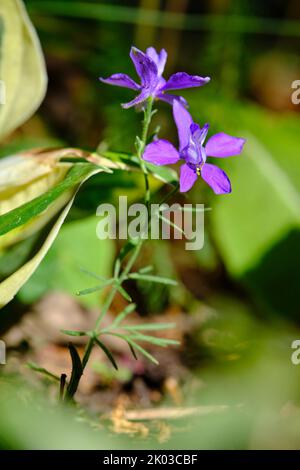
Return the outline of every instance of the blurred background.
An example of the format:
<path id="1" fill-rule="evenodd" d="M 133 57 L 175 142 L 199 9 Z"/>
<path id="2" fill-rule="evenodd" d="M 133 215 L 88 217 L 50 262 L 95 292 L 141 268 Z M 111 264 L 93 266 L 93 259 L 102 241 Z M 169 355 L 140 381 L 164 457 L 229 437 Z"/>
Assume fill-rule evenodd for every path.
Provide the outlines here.
<path id="1" fill-rule="evenodd" d="M 167 334 L 181 340 L 181 347 L 161 351 L 150 346 L 161 364 L 157 367 L 133 360 L 118 342 L 110 344 L 123 366 L 115 374 L 101 355 L 96 355 L 80 389 L 80 418 L 88 428 L 104 430 L 108 413 L 111 433 L 102 446 L 150 446 L 209 448 L 299 448 L 300 370 L 291 361 L 292 341 L 300 337 L 300 159 L 300 106 L 292 103 L 292 82 L 300 79 L 300 3 L 296 0 L 262 2 L 258 0 L 128 0 L 124 1 L 26 0 L 26 6 L 40 38 L 46 59 L 49 81 L 47 96 L 38 113 L 8 139 L 0 150 L 2 156 L 27 148 L 68 146 L 101 151 L 134 151 L 134 136 L 139 133 L 141 116 L 133 110 L 123 111 L 119 105 L 131 99 L 132 91 L 101 84 L 97 79 L 120 71 L 136 77 L 129 55 L 131 44 L 143 50 L 150 45 L 169 51 L 165 77 L 179 71 L 211 77 L 211 82 L 203 88 L 183 92 L 196 122 L 210 124 L 212 133 L 221 131 L 248 139 L 243 156 L 221 162 L 232 182 L 233 194 L 224 197 L 216 196 L 203 183 L 195 184 L 188 201 L 207 204 L 212 210 L 205 214 L 205 246 L 200 252 L 186 251 L 182 241 L 155 241 L 145 244 L 141 265 L 150 260 L 160 275 L 175 277 L 179 282 L 178 288 L 138 283 L 127 285 L 137 305 L 137 317 L 175 321 L 179 327 Z M 97 205 L 114 200 L 120 194 L 127 194 L 132 202 L 142 197 L 144 184 L 138 176 L 116 172 L 110 177 L 98 175 L 85 185 L 57 239 L 44 261 L 13 302 L 2 311 L 1 336 L 8 344 L 8 364 L 0 368 L 9 389 L 12 378 L 21 376 L 27 399 L 14 401 L 11 409 L 29 419 L 27 404 L 35 401 L 31 388 L 45 390 L 53 397 L 52 384 L 26 368 L 29 359 L 59 374 L 70 367 L 67 347 L 59 329 L 83 329 L 92 323 L 102 298 L 96 294 L 79 300 L 74 293 L 90 282 L 81 271 L 82 267 L 106 276 L 110 275 L 115 254 L 120 247 L 110 240 L 100 242 L 95 235 Z M 40 430 L 38 411 L 31 438 L 23 435 L 22 420 L 18 420 L 0 404 L 3 423 L 0 427 L 0 445 L 23 448 L 78 446 L 87 447 L 80 430 L 69 429 L 74 440 L 52 433 L 48 442 Z M 2 279 L 28 255 L 35 240 L 32 236 L 27 242 L 15 246 L 0 258 L 0 275 Z M 153 127 L 160 123 L 160 136 L 176 142 L 176 130 L 167 104 L 159 103 Z M 165 407 L 177 407 L 200 418 L 168 420 Z M 69 427 L 71 418 L 62 414 L 51 416 L 54 431 L 60 419 Z M 124 307 L 123 300 L 116 298 L 108 320 Z M 89 446 L 100 446 L 94 434 Z M 154 418 L 144 414 L 145 409 L 152 411 Z M 138 442 L 130 440 L 131 435 L 138 436 Z M 165 192 L 153 182 L 153 188 Z"/>

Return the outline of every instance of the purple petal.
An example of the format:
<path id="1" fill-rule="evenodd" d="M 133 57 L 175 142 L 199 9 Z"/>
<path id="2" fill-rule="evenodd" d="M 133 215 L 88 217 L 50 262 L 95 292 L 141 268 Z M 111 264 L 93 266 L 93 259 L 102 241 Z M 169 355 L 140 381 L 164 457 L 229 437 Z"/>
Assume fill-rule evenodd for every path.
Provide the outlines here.
<path id="1" fill-rule="evenodd" d="M 197 179 L 197 175 L 195 171 L 190 168 L 187 164 L 183 164 L 180 169 L 180 192 L 186 192 L 190 190 L 196 181 Z"/>
<path id="2" fill-rule="evenodd" d="M 176 101 L 181 104 L 184 108 L 186 108 L 188 107 L 188 103 L 187 102 L 183 97 L 175 95 L 162 93 L 158 93 L 156 96 L 157 99 L 164 101 L 171 105 Z"/>
<path id="3" fill-rule="evenodd" d="M 122 107 L 125 109 L 138 105 L 142 103 L 149 97 L 151 93 L 149 89 L 145 88 L 144 88 L 138 96 L 128 103 L 122 104 Z"/>
<path id="4" fill-rule="evenodd" d="M 167 58 L 167 53 L 164 48 L 161 50 L 159 54 L 157 52 L 154 47 L 148 47 L 146 51 L 147 56 L 154 61 L 157 67 L 159 77 L 160 76 L 162 76 L 165 66 Z"/>
<path id="5" fill-rule="evenodd" d="M 161 139 L 156 141 L 155 141 L 146 146 L 143 156 L 143 159 L 147 161 L 156 165 L 165 165 L 177 163 L 180 158 L 179 153 L 171 143 L 165 140 Z"/>
<path id="6" fill-rule="evenodd" d="M 191 132 L 193 135 L 194 139 L 196 139 L 198 143 L 202 146 L 205 140 L 208 133 L 209 128 L 209 124 L 205 124 L 201 130 L 200 126 L 197 124 L 193 123 L 193 124 L 191 127 Z"/>
<path id="7" fill-rule="evenodd" d="M 138 90 L 140 87 L 135 81 L 131 79 L 128 75 L 120 73 L 117 73 L 105 79 L 100 77 L 99 80 L 104 83 L 112 85 L 117 86 Z"/>
<path id="8" fill-rule="evenodd" d="M 195 137 L 199 136 L 200 135 L 199 132 L 201 132 L 201 128 L 200 128 L 199 124 L 193 122 L 190 127 L 191 134 Z"/>
<path id="9" fill-rule="evenodd" d="M 137 73 L 141 79 L 142 85 L 152 90 L 156 87 L 158 80 L 158 71 L 155 62 L 151 59 L 144 53 L 138 49 L 134 47 L 132 47 L 130 52 L 130 56 L 134 64 Z"/>
<path id="10" fill-rule="evenodd" d="M 217 194 L 223 194 L 231 192 L 231 184 L 229 179 L 224 171 L 218 167 L 212 164 L 205 163 L 201 171 L 201 175 L 203 179 L 213 190 Z"/>
<path id="11" fill-rule="evenodd" d="M 188 74 L 184 72 L 178 72 L 171 76 L 164 86 L 163 89 L 164 91 L 168 90 L 172 90 L 188 88 L 202 86 L 209 82 L 211 78 L 207 77 L 193 76 Z"/>
<path id="12" fill-rule="evenodd" d="M 224 133 L 219 133 L 212 136 L 208 141 L 205 147 L 207 155 L 213 157 L 225 157 L 232 156 L 240 154 L 243 148 L 244 142 L 245 144 L 245 139 L 230 136 Z"/>
<path id="13" fill-rule="evenodd" d="M 173 101 L 173 114 L 175 122 L 177 127 L 179 140 L 180 145 L 179 146 L 180 151 L 184 149 L 189 143 L 191 135 L 191 131 L 190 129 L 193 122 L 192 118 L 189 112 L 185 108 L 184 106 L 177 101 Z"/>

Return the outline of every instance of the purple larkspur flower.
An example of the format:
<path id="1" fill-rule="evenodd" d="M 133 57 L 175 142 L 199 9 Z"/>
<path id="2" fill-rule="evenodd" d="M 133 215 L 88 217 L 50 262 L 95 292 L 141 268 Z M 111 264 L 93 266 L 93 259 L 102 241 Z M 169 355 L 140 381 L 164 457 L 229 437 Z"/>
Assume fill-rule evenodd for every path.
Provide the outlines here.
<path id="1" fill-rule="evenodd" d="M 167 81 L 162 77 L 167 59 L 167 53 L 163 48 L 158 54 L 154 47 L 148 47 L 145 53 L 134 47 L 131 47 L 130 55 L 137 73 L 141 80 L 141 84 L 137 83 L 127 75 L 122 73 L 115 74 L 105 79 L 100 77 L 101 81 L 108 84 L 132 89 L 139 92 L 138 96 L 128 103 L 122 105 L 125 109 L 141 104 L 150 97 L 162 100 L 170 104 L 175 100 L 180 101 L 184 106 L 188 106 L 186 100 L 182 97 L 166 93 L 169 91 L 202 86 L 209 82 L 210 77 L 193 76 L 183 72 L 179 72 L 172 75 Z"/>
<path id="2" fill-rule="evenodd" d="M 206 123 L 202 128 L 197 124 L 193 122 L 192 118 L 188 111 L 178 102 L 174 100 L 173 107 L 173 114 L 177 126 L 179 139 L 179 151 L 168 141 L 161 139 L 148 144 L 143 155 L 143 159 L 148 162 L 158 165 L 176 164 L 179 160 L 185 160 L 180 170 L 180 192 L 185 192 L 189 191 L 196 181 L 199 176 L 211 187 L 216 194 L 231 193 L 231 184 L 229 178 L 223 170 L 213 164 L 207 162 L 207 157 L 218 157 L 222 158 L 241 154 L 245 139 L 235 137 L 222 133 L 215 134 L 204 144 L 210 126 Z"/>

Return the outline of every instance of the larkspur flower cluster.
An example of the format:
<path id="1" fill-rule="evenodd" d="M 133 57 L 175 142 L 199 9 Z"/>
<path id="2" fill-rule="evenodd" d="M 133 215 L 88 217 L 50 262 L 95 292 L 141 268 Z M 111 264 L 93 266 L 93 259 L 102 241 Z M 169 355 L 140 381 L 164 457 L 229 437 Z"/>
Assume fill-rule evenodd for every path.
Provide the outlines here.
<path id="1" fill-rule="evenodd" d="M 209 77 L 194 76 L 183 72 L 174 73 L 167 81 L 162 77 L 167 59 L 167 52 L 163 49 L 158 53 L 153 47 L 149 47 L 145 53 L 132 46 L 130 56 L 141 81 L 140 85 L 127 75 L 121 73 L 115 74 L 106 79 L 100 78 L 103 83 L 129 88 L 139 92 L 138 96 L 128 103 L 121 105 L 126 109 L 135 106 L 143 106 L 149 98 L 162 100 L 172 105 L 174 119 L 178 130 L 179 146 L 178 151 L 169 141 L 162 139 L 157 139 L 146 146 L 143 155 L 145 161 L 158 165 L 176 164 L 179 160 L 183 162 L 180 171 L 180 192 L 186 192 L 190 190 L 199 176 L 211 187 L 216 194 L 225 194 L 231 192 L 231 183 L 225 172 L 215 165 L 207 162 L 207 157 L 217 157 L 222 158 L 241 154 L 246 139 L 234 137 L 224 133 L 219 133 L 210 137 L 204 146 L 210 124 L 205 124 L 202 128 L 194 122 L 191 115 L 187 110 L 188 105 L 184 97 L 168 94 L 169 91 L 202 86 L 210 81 Z"/>

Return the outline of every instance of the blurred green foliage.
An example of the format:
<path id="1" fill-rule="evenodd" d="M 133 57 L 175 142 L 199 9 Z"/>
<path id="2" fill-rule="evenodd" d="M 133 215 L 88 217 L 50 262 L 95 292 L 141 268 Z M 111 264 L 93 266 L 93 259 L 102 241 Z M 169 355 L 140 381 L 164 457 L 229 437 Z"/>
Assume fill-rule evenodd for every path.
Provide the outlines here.
<path id="1" fill-rule="evenodd" d="M 99 240 L 96 236 L 96 226 L 99 220 L 94 216 L 80 220 L 71 222 L 63 226 L 54 244 L 37 270 L 18 294 L 19 299 L 23 302 L 29 304 L 39 299 L 43 295 L 48 292 L 55 291 L 64 291 L 73 295 L 91 282 L 89 278 L 81 271 L 83 268 L 104 277 L 110 277 L 110 272 L 114 257 L 114 244 L 112 240 Z M 99 305 L 99 294 L 96 293 L 91 295 L 78 298 L 83 304 L 90 306 Z"/>

